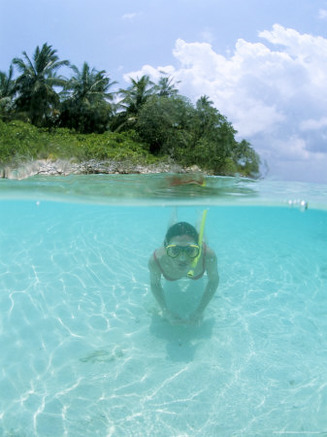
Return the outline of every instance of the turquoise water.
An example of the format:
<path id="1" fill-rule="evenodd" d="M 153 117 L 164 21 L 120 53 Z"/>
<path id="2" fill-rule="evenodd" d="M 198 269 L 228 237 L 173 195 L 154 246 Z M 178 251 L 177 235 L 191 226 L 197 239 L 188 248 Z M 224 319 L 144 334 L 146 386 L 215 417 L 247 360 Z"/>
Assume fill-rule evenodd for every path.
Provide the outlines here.
<path id="1" fill-rule="evenodd" d="M 205 187 L 191 185 L 171 186 L 169 176 L 100 176 L 37 177 L 21 181 L 0 180 L 0 351 L 0 436 L 118 436 L 224 436 L 327 435 L 327 186 L 261 181 L 256 182 L 230 178 L 208 178 Z M 150 290 L 147 263 L 152 251 L 161 244 L 171 216 L 176 210 L 179 219 L 196 223 L 203 209 L 209 207 L 205 237 L 218 256 L 220 280 L 218 291 L 206 310 L 203 323 L 198 326 L 172 326 L 160 318 Z"/>

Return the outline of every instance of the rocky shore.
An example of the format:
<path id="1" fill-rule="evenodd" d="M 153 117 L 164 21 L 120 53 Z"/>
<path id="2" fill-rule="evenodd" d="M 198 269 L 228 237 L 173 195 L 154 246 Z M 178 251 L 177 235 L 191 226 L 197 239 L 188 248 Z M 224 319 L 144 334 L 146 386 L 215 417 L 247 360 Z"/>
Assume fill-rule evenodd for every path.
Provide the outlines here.
<path id="1" fill-rule="evenodd" d="M 67 160 L 58 160 L 54 161 L 45 159 L 27 162 L 18 166 L 5 165 L 0 167 L 0 178 L 13 179 L 21 180 L 31 176 L 39 175 L 52 176 L 66 176 L 72 174 L 142 174 L 165 173 L 201 173 L 201 170 L 196 166 L 185 168 L 175 164 L 170 164 L 164 163 L 145 165 L 137 164 L 133 164 L 127 161 L 117 162 L 119 161 L 103 161 L 91 160 L 78 163 Z"/>

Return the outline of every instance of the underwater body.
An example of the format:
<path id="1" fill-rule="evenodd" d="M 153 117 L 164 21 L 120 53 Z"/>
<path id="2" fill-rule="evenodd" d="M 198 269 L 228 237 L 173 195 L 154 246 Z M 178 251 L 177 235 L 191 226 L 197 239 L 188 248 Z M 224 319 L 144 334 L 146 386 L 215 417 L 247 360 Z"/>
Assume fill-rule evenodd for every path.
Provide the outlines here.
<path id="1" fill-rule="evenodd" d="M 1 366 L 0 389 L 0 436 L 215 436 L 256 436 L 280 434 L 306 435 L 327 434 L 327 215 L 327 186 L 292 182 L 258 181 L 236 178 L 206 177 L 204 183 L 178 183 L 169 175 L 94 175 L 90 176 L 45 177 L 37 176 L 22 180 L 0 180 L 0 324 Z M 160 316 L 149 282 L 148 259 L 162 243 L 173 213 L 179 219 L 197 225 L 204 210 L 208 210 L 205 226 L 205 240 L 218 256 L 219 286 L 199 325 L 172 325 Z M 203 283 L 167 285 L 168 304 L 182 311 L 198 299 Z"/>

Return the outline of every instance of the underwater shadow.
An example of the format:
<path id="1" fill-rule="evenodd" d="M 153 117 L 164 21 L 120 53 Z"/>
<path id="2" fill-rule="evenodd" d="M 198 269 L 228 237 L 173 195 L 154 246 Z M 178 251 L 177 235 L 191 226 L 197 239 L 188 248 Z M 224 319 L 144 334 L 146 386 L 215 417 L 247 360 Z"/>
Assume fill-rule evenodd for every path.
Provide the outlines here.
<path id="1" fill-rule="evenodd" d="M 150 327 L 150 332 L 158 338 L 166 340 L 167 342 L 166 350 L 168 359 L 175 362 L 188 362 L 193 361 L 196 350 L 201 340 L 211 338 L 214 324 L 214 318 L 207 319 L 197 326 L 191 325 L 172 325 L 166 320 L 156 314 L 153 315 Z"/>

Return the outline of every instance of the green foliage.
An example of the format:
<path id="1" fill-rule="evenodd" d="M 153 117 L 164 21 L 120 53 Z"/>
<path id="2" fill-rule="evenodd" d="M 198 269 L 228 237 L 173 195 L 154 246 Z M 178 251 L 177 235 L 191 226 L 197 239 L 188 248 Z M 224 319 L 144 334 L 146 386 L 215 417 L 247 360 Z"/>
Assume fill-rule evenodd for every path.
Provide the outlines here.
<path id="1" fill-rule="evenodd" d="M 33 124 L 39 126 L 45 125 L 48 118 L 51 117 L 52 111 L 58 107 L 59 103 L 59 96 L 53 87 L 63 86 L 64 82 L 62 78 L 56 76 L 57 70 L 63 66 L 70 64 L 67 60 L 61 62 L 56 54 L 56 50 L 53 50 L 51 46 L 45 43 L 40 50 L 38 45 L 31 60 L 25 51 L 22 58 L 17 58 L 13 59 L 13 63 L 21 74 L 15 81 L 18 96 L 15 102 L 18 112 L 24 112 Z"/>
<path id="2" fill-rule="evenodd" d="M 236 144 L 236 146 L 233 150 L 234 161 L 237 163 L 238 171 L 241 174 L 245 176 L 260 177 L 260 158 L 258 154 L 254 150 L 248 142 L 244 140 L 240 141 L 242 142 Z"/>
<path id="3" fill-rule="evenodd" d="M 0 120 L 0 162 L 4 163 L 9 162 L 13 159 L 19 157 L 32 158 L 35 152 L 36 144 L 36 138 L 38 134 L 38 129 L 34 126 L 18 121 L 7 123 Z"/>
<path id="4" fill-rule="evenodd" d="M 137 135 L 133 132 L 120 134 L 107 132 L 103 134 L 80 134 L 72 132 L 68 129 L 60 128 L 49 130 L 35 127 L 30 124 L 19 121 L 14 121 L 7 123 L 0 120 L 0 162 L 4 164 L 13 161 L 35 159 L 68 159 L 73 158 L 78 161 L 93 159 L 102 160 L 117 160 L 115 161 L 128 160 L 135 162 L 151 163 L 155 161 L 149 152 L 147 146 L 137 140 Z"/>
<path id="5" fill-rule="evenodd" d="M 115 84 L 106 76 L 105 71 L 99 71 L 90 68 L 86 61 L 80 71 L 75 65 L 71 67 L 75 75 L 66 83 L 63 93 L 64 99 L 62 103 L 59 117 L 58 124 L 78 131 L 84 133 L 102 133 L 107 130 L 112 111 L 109 101 L 113 101 L 113 93 L 109 93 L 109 88 Z"/>
<path id="6" fill-rule="evenodd" d="M 13 67 L 14 66 L 10 65 L 8 74 L 4 73 L 5 72 L 0 72 L 0 117 L 5 120 L 9 120 L 14 110 L 14 100 L 13 100 L 15 93 L 15 83 L 13 79 Z"/>
<path id="7" fill-rule="evenodd" d="M 150 159 L 151 156 L 148 151 L 146 146 L 133 138 L 134 134 L 132 133 L 114 133 L 108 132 L 101 135 L 98 134 L 76 135 L 79 142 L 79 156 L 86 160 L 89 159 L 105 160 L 109 159 L 118 160 L 129 160 L 136 161 L 140 159 L 145 160 Z"/>
<path id="8" fill-rule="evenodd" d="M 60 61 L 55 50 L 47 43 L 36 49 L 31 60 L 25 51 L 23 57 L 13 59 L 8 74 L 0 72 L 0 161 L 5 162 L 19 159 L 52 158 L 73 158 L 77 160 L 98 159 L 127 160 L 145 163 L 168 157 L 183 166 L 197 165 L 203 169 L 214 174 L 229 175 L 239 174 L 252 177 L 259 177 L 260 158 L 247 141 L 238 142 L 235 138 L 236 132 L 232 125 L 213 105 L 208 96 L 201 96 L 194 106 L 189 99 L 179 94 L 171 77 L 163 76 L 154 84 L 147 75 L 131 80 L 130 86 L 115 93 L 110 91 L 115 82 L 111 81 L 104 70 L 99 71 L 84 63 L 81 69 L 70 65 L 68 61 Z M 73 75 L 69 79 L 56 75 L 63 66 L 70 66 Z M 14 80 L 14 66 L 19 74 Z"/>
<path id="9" fill-rule="evenodd" d="M 58 118 L 58 125 L 72 129 L 82 133 L 104 133 L 108 128 L 111 116 L 110 105 L 105 102 L 101 102 L 91 105 L 86 102 L 81 102 L 71 99 L 62 103 L 60 114 Z"/>
<path id="10" fill-rule="evenodd" d="M 148 98 L 138 113 L 136 128 L 144 142 L 149 144 L 151 153 L 156 155 L 167 154 L 180 163 L 186 166 L 196 165 L 215 174 L 232 175 L 237 173 L 247 176 L 257 176 L 259 172 L 259 158 L 245 140 L 238 144 L 235 138 L 236 131 L 223 115 L 217 110 L 206 96 L 200 98 L 194 107 L 189 100 L 182 96 L 155 95 Z"/>
<path id="11" fill-rule="evenodd" d="M 149 96 L 153 95 L 154 85 L 147 74 L 138 79 L 137 80 L 130 78 L 131 84 L 127 89 L 121 89 L 118 93 L 122 96 L 121 105 L 129 115 L 137 115 Z"/>
<path id="12" fill-rule="evenodd" d="M 178 90 L 175 86 L 175 84 L 172 78 L 166 76 L 162 76 L 154 87 L 154 90 L 157 95 L 163 97 L 175 97 L 179 95 Z"/>
<path id="13" fill-rule="evenodd" d="M 190 102 L 185 98 L 181 96 L 173 96 L 171 97 L 155 95 L 148 99 L 139 112 L 136 128 L 143 140 L 150 145 L 150 151 L 156 155 L 165 154 L 169 154 L 173 157 L 176 156 L 177 149 L 186 147 L 188 134 L 191 127 L 191 119 L 194 110 Z"/>

